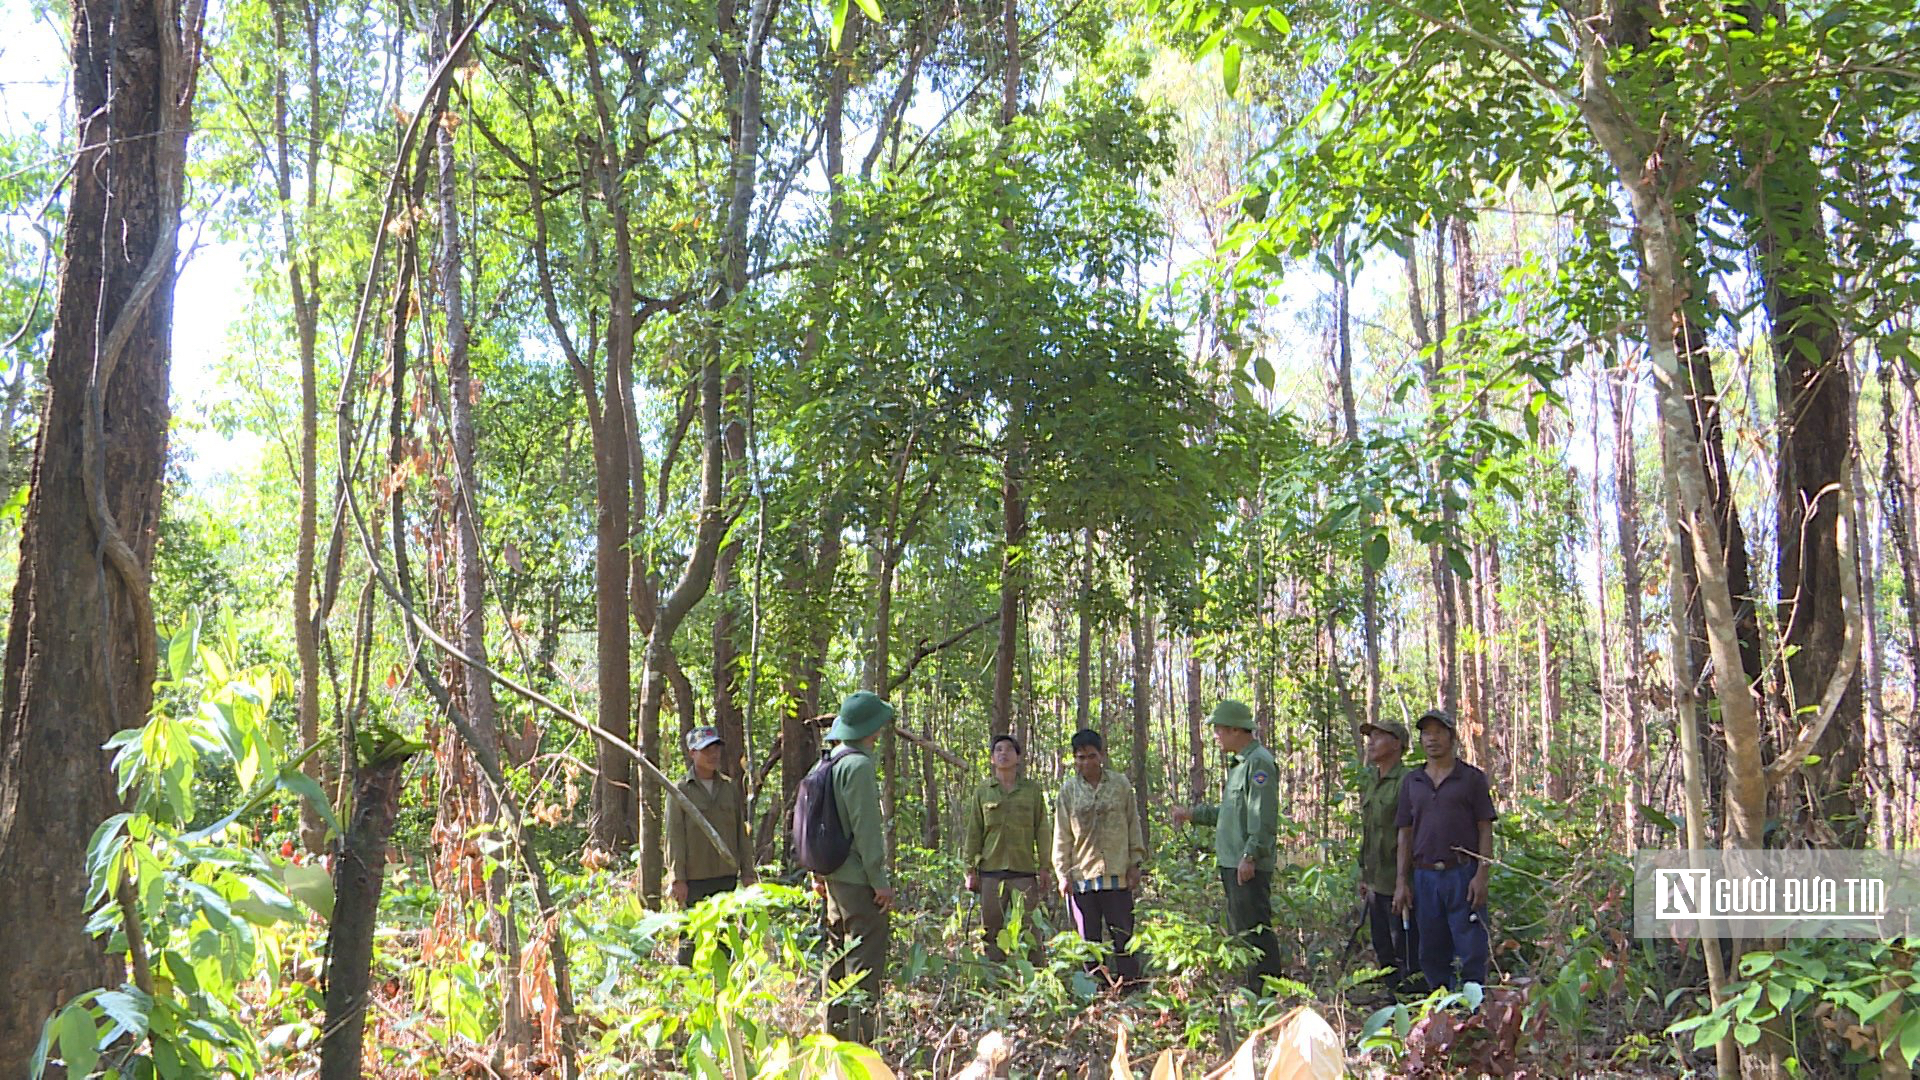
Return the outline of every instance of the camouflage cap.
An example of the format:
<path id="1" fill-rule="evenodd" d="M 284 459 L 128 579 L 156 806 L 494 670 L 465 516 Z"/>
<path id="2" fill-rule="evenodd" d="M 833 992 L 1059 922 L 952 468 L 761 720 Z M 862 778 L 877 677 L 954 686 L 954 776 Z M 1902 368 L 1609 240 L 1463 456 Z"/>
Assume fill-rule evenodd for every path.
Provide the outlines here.
<path id="1" fill-rule="evenodd" d="M 1377 730 L 1391 735 L 1398 739 L 1403 747 L 1409 746 L 1409 738 L 1408 733 L 1404 725 L 1398 721 L 1388 719 L 1375 722 L 1368 722 L 1362 723 L 1359 729 L 1360 735 L 1364 737 Z"/>
<path id="2" fill-rule="evenodd" d="M 723 741 L 721 736 L 716 728 L 712 726 L 700 726 L 690 731 L 685 738 L 685 746 L 688 751 L 696 751 Z"/>

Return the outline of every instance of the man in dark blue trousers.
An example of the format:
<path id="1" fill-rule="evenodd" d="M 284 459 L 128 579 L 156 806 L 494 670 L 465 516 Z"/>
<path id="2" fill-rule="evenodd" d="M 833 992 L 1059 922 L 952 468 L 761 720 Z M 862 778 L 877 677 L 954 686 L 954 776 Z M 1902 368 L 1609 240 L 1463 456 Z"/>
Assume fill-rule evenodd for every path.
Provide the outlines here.
<path id="1" fill-rule="evenodd" d="M 1406 774 L 1397 806 L 1397 876 L 1393 908 L 1403 914 L 1411 908 L 1418 932 L 1420 965 L 1429 987 L 1457 988 L 1463 982 L 1484 983 L 1487 977 L 1490 943 L 1485 921 L 1494 811 L 1487 777 L 1480 769 L 1458 760 L 1455 722 L 1448 712 L 1436 708 L 1422 715 L 1415 724 L 1427 759 L 1424 767 Z"/>

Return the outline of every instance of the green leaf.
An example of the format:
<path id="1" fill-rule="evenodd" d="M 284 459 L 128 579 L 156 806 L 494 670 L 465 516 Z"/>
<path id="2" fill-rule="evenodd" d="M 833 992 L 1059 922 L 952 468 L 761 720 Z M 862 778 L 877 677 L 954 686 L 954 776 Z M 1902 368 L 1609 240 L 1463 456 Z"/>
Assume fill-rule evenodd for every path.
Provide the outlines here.
<path id="1" fill-rule="evenodd" d="M 299 900 L 320 915 L 322 919 L 330 921 L 333 909 L 334 895 L 331 879 L 326 871 L 317 865 L 288 864 L 284 869 L 284 878 L 288 894 Z"/>
<path id="2" fill-rule="evenodd" d="M 98 1061 L 98 1030 L 88 1010 L 77 1003 L 66 1006 L 54 1022 L 54 1040 L 59 1048 L 60 1055 L 66 1064 L 68 1077 L 84 1077 L 89 1075 Z"/>
<path id="3" fill-rule="evenodd" d="M 1364 556 L 1368 565 L 1375 570 L 1381 570 L 1386 564 L 1390 554 L 1390 542 L 1387 533 L 1383 530 L 1375 533 L 1366 545 Z"/>
<path id="4" fill-rule="evenodd" d="M 1695 1031 L 1694 1046 L 1695 1050 L 1704 1050 L 1717 1044 L 1729 1032 L 1730 1022 L 1724 1017 L 1713 1016 Z"/>
<path id="5" fill-rule="evenodd" d="M 835 0 L 830 29 L 830 50 L 837 53 L 840 49 L 849 10 L 848 0 Z"/>
<path id="6" fill-rule="evenodd" d="M 1270 392 L 1274 389 L 1276 381 L 1276 371 L 1270 360 L 1263 355 L 1256 355 L 1253 359 L 1253 366 L 1255 375 L 1260 384 Z"/>
<path id="7" fill-rule="evenodd" d="M 1864 1025 L 1870 1023 L 1882 1012 L 1901 996 L 1903 991 L 1898 989 L 1885 992 L 1866 1004 L 1858 1013 L 1859 1022 Z"/>
<path id="8" fill-rule="evenodd" d="M 1906 1014 L 1899 1036 L 1899 1052 L 1909 1067 L 1920 1061 L 1920 1011 Z"/>
<path id="9" fill-rule="evenodd" d="M 1453 546 L 1448 546 L 1444 550 L 1446 560 L 1455 573 L 1463 579 L 1473 579 L 1473 570 L 1464 552 Z"/>
<path id="10" fill-rule="evenodd" d="M 862 11 L 877 24 L 884 24 L 886 20 L 883 12 L 876 0 L 857 0 Z"/>
<path id="11" fill-rule="evenodd" d="M 304 797 L 313 804 L 319 814 L 336 834 L 343 832 L 334 816 L 328 799 L 316 780 L 295 768 L 283 766 L 279 775 L 279 784 L 290 792 Z"/>
<path id="12" fill-rule="evenodd" d="M 103 992 L 95 1000 L 107 1017 L 115 1022 L 121 1030 L 132 1035 L 136 1041 L 145 1037 L 152 998 L 136 988 L 128 987 L 122 989 Z M 118 1037 L 116 1032 L 110 1038 Z"/>
<path id="13" fill-rule="evenodd" d="M 1743 1021 L 1734 1026 L 1734 1039 L 1742 1046 L 1751 1046 L 1759 1040 L 1761 1032 L 1759 1027 L 1752 1023 Z"/>
<path id="14" fill-rule="evenodd" d="M 1222 62 L 1223 80 L 1226 94 L 1230 97 L 1237 93 L 1240 80 L 1242 54 L 1238 44 L 1229 44 L 1222 51 Z"/>

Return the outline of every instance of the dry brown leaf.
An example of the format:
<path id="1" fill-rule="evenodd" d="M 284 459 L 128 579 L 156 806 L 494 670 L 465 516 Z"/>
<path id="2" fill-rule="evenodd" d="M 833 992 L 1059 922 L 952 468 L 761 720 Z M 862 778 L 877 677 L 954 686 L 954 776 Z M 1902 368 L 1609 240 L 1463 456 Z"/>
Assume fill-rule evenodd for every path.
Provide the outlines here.
<path id="1" fill-rule="evenodd" d="M 1110 1074 L 1114 1080 L 1134 1080 L 1127 1048 L 1127 1029 L 1123 1020 L 1116 1027 L 1116 1044 L 1110 1063 Z"/>

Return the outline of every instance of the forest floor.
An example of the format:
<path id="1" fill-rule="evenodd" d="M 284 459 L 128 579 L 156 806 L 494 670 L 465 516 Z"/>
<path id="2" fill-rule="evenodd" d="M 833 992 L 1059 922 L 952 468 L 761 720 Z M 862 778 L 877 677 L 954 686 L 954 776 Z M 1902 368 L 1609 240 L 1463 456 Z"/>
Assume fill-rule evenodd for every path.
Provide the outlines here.
<path id="1" fill-rule="evenodd" d="M 1199 1078 L 1230 1063 L 1243 1041 L 1304 1005 L 1330 1026 L 1349 1075 L 1357 1078 L 1470 1076 L 1636 1078 L 1710 1075 L 1711 1060 L 1663 1029 L 1676 1017 L 1656 970 L 1675 961 L 1621 934 L 1603 896 L 1550 895 L 1544 882 L 1496 935 L 1496 979 L 1477 1008 L 1415 1001 L 1383 1014 L 1376 986 L 1366 981 L 1372 950 L 1353 932 L 1359 909 L 1349 873 L 1302 856 L 1282 870 L 1274 905 L 1288 975 L 1260 1000 L 1237 987 L 1235 947 L 1219 932 L 1220 902 L 1205 852 L 1163 852 L 1140 898 L 1137 945 L 1148 961 L 1144 984 L 1123 994 L 1083 975 L 1070 934 L 1054 938 L 1053 962 L 992 964 L 979 958 L 977 899 L 961 891 L 943 853 L 918 850 L 906 856 L 878 1054 L 897 1076 L 972 1076 L 1112 1078 L 1122 1031 L 1129 1076 Z M 756 1061 L 772 1060 L 772 1045 L 784 1038 L 797 1047 L 821 1018 L 811 903 L 803 889 L 759 888 L 722 919 L 775 944 L 729 966 L 721 953 L 702 951 L 690 971 L 672 963 L 679 933 L 714 934 L 711 924 L 645 909 L 621 875 L 573 879 L 573 993 L 585 1029 L 580 1060 L 587 1076 L 714 1076 L 701 1047 L 745 1041 Z M 368 1075 L 395 1080 L 427 1076 L 512 1077 L 558 1075 L 550 1052 L 513 1066 L 492 1056 L 492 988 L 483 941 L 423 930 L 390 930 L 383 939 L 367 1036 Z M 397 889 L 383 918 L 424 928 L 434 923 L 435 894 L 419 882 Z M 318 1041 L 294 1039 L 269 1075 L 312 1076 Z"/>

